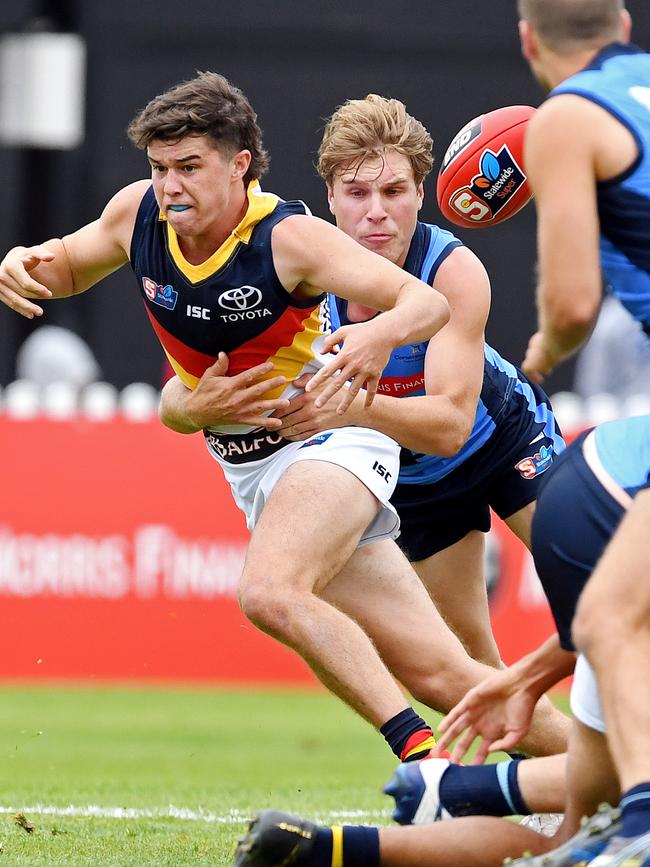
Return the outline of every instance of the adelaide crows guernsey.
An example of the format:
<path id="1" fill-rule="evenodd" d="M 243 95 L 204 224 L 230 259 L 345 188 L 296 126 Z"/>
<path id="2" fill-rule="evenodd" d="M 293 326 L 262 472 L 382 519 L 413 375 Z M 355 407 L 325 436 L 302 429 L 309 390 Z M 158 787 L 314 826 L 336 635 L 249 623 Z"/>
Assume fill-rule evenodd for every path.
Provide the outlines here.
<path id="1" fill-rule="evenodd" d="M 275 367 L 267 377 L 285 375 L 288 386 L 267 393 L 266 397 L 291 396 L 297 391 L 290 383 L 304 372 L 316 372 L 327 360 L 319 353 L 327 326 L 323 298 L 300 299 L 289 293 L 280 282 L 274 268 L 271 249 L 272 228 L 289 215 L 310 213 L 301 201 L 285 202 L 274 194 L 263 192 L 254 180 L 247 189 L 248 208 L 242 220 L 218 250 L 199 266 L 184 260 L 175 231 L 161 214 L 151 188 L 145 193 L 137 215 L 131 246 L 131 262 L 150 321 L 174 370 L 188 388 L 194 388 L 207 368 L 215 362 L 221 350 L 229 357 L 228 375 L 235 375 L 263 362 L 272 361 Z M 219 430 L 226 433 L 248 433 L 252 428 L 242 425 L 229 425 Z"/>
<path id="2" fill-rule="evenodd" d="M 638 156 L 632 165 L 619 176 L 598 184 L 597 195 L 601 237 L 600 241 L 601 263 L 607 287 L 650 334 L 650 55 L 633 45 L 614 43 L 604 48 L 586 68 L 564 81 L 551 92 L 550 96 L 567 93 L 579 95 L 601 106 L 621 122 L 633 135 L 638 147 Z"/>
<path id="3" fill-rule="evenodd" d="M 557 451 L 561 451 L 563 446 L 555 429 L 555 422 L 549 407 L 538 403 L 528 382 L 512 364 L 504 359 L 490 345 L 484 344 L 484 377 L 472 430 L 467 441 L 458 453 L 450 457 L 428 455 L 402 448 L 399 484 L 429 484 L 439 480 L 461 465 L 487 442 L 496 430 L 497 422 L 513 393 L 519 393 L 535 416 L 535 420 L 543 425 L 544 433 L 557 443 Z M 397 397 L 425 395 L 425 358 L 429 342 L 405 345 L 394 349 L 381 377 L 377 393 Z M 434 225 L 418 222 L 404 266 L 407 272 L 432 285 L 439 267 L 456 247 L 462 243 L 451 233 Z M 347 301 L 330 295 L 328 299 L 332 329 L 349 323 Z"/>

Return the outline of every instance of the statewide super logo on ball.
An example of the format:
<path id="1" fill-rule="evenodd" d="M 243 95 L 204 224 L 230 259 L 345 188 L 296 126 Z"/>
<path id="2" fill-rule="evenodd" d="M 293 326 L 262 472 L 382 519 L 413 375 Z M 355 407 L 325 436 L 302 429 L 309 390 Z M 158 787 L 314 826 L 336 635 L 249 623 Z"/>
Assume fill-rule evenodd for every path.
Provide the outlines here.
<path id="1" fill-rule="evenodd" d="M 453 192 L 449 199 L 449 204 L 459 215 L 476 222 L 484 222 L 491 221 L 525 183 L 526 176 L 507 146 L 503 145 L 497 153 L 488 149 L 484 150 L 479 161 L 479 173 L 472 178 L 470 184 L 462 187 Z"/>

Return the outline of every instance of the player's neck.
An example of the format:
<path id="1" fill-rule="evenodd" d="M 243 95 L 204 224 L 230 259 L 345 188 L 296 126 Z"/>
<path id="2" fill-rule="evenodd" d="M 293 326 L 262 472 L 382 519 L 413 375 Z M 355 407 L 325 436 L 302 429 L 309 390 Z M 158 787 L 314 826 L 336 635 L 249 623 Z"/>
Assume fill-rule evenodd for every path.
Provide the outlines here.
<path id="1" fill-rule="evenodd" d="M 602 48 L 588 48 L 581 51 L 577 51 L 571 54 L 566 56 L 554 54 L 549 54 L 545 60 L 544 69 L 544 79 L 550 91 L 561 83 L 584 69 L 590 64 Z"/>

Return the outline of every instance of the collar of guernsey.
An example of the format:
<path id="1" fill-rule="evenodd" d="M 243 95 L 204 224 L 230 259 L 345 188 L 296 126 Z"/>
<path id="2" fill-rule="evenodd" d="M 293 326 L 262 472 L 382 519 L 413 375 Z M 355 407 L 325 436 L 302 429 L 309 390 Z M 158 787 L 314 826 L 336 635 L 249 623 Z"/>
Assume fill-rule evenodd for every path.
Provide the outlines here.
<path id="1" fill-rule="evenodd" d="M 169 250 L 175 263 L 186 277 L 193 283 L 199 282 L 210 276 L 227 262 L 234 252 L 239 243 L 249 243 L 251 235 L 257 223 L 272 212 L 277 206 L 280 200 L 275 194 L 262 191 L 258 180 L 252 180 L 247 187 L 248 208 L 243 218 L 220 247 L 205 261 L 197 266 L 186 261 L 181 251 L 176 233 L 161 211 L 159 215 L 159 220 L 166 222 Z"/>
<path id="2" fill-rule="evenodd" d="M 208 278 L 230 260 L 240 243 L 248 244 L 256 225 L 264 218 L 273 212 L 281 200 L 279 196 L 262 190 L 258 180 L 252 180 L 247 189 L 248 208 L 243 218 L 219 249 L 208 259 L 199 265 L 193 265 L 185 259 L 180 249 L 177 235 L 161 211 L 158 219 L 166 224 L 169 251 L 176 265 L 193 284 Z M 276 365 L 268 377 L 284 375 L 289 384 L 302 373 L 308 371 L 313 372 L 314 357 L 319 354 L 323 336 L 318 302 L 303 320 L 292 340 L 280 346 L 269 358 Z M 199 376 L 187 371 L 161 340 L 166 355 L 174 371 L 188 388 L 193 389 L 199 381 Z M 281 386 L 265 394 L 266 399 L 276 398 L 292 390 L 287 386 Z M 230 372 L 237 372 L 236 351 L 231 356 Z M 216 359 L 210 358 L 207 363 L 211 363 Z"/>

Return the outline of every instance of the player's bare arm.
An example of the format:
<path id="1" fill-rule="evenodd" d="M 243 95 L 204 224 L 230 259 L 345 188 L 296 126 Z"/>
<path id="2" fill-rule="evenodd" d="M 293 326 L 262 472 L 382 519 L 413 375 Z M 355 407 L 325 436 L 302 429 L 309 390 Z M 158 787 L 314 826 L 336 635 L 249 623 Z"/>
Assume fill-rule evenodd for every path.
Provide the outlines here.
<path id="1" fill-rule="evenodd" d="M 283 375 L 264 380 L 273 370 L 273 363 L 266 362 L 234 376 L 227 376 L 228 356 L 222 352 L 212 366 L 208 367 L 193 390 L 188 388 L 177 375 L 165 384 L 161 394 L 159 417 L 163 424 L 178 433 L 190 434 L 206 428 L 234 424 L 243 424 L 273 430 L 280 428 L 282 424 L 280 418 L 269 417 L 267 413 L 286 408 L 290 402 L 285 398 L 269 399 L 265 397 L 269 392 L 284 385 L 286 381 Z"/>
<path id="2" fill-rule="evenodd" d="M 149 182 L 141 181 L 122 189 L 110 200 L 99 219 L 60 239 L 52 239 L 40 245 L 28 248 L 16 247 L 9 251 L 0 265 L 0 301 L 27 318 L 42 315 L 44 309 L 30 299 L 62 298 L 83 292 L 128 261 L 128 252 L 137 209 Z"/>
<path id="3" fill-rule="evenodd" d="M 531 120 L 526 138 L 525 161 L 531 187 L 536 197 L 538 221 L 539 278 L 538 290 L 539 330 L 531 339 L 522 369 L 538 383 L 560 362 L 574 353 L 590 334 L 598 314 L 603 290 L 599 253 L 599 225 L 597 213 L 596 182 L 607 177 L 613 177 L 633 161 L 635 145 L 630 133 L 602 108 L 579 96 L 563 94 L 546 102 Z"/>
<path id="4" fill-rule="evenodd" d="M 483 379 L 483 358 L 484 330 L 490 303 L 490 289 L 487 274 L 477 257 L 465 247 L 459 247 L 452 252 L 439 269 L 433 286 L 448 300 L 451 313 L 450 321 L 429 343 L 425 364 L 426 396 L 400 398 L 379 394 L 367 409 L 361 395 L 356 398 L 343 419 L 327 404 L 321 408 L 315 407 L 314 391 L 292 399 L 289 410 L 279 412 L 285 422 L 279 433 L 291 439 L 305 438 L 318 431 L 348 423 L 373 428 L 390 436 L 414 451 L 445 456 L 452 456 L 463 446 L 472 428 Z"/>
<path id="5" fill-rule="evenodd" d="M 329 380 L 317 401 L 323 406 L 349 379 L 351 383 L 339 405 L 339 411 L 344 412 L 365 383 L 366 388 L 365 401 L 369 406 L 376 393 L 378 380 L 394 346 L 430 339 L 449 319 L 448 303 L 439 293 L 386 260 L 366 250 L 335 227 L 315 217 L 293 216 L 274 227 L 272 241 L 274 263 L 280 280 L 289 291 L 312 297 L 323 292 L 330 292 L 386 312 L 369 322 L 345 326 L 326 339 L 325 351 L 342 342 L 343 348 L 309 383 L 308 388 L 314 388 L 324 381 Z"/>
<path id="6" fill-rule="evenodd" d="M 508 668 L 498 671 L 469 691 L 466 695 L 439 724 L 440 737 L 436 747 L 439 751 L 448 747 L 454 738 L 458 737 L 452 756 L 454 761 L 461 761 L 476 737 L 482 738 L 472 763 L 480 765 L 491 751 L 513 749 L 528 732 L 536 702 L 550 687 L 572 672 L 575 664 L 575 653 L 561 649 L 559 637 L 556 633 L 537 649 Z"/>

